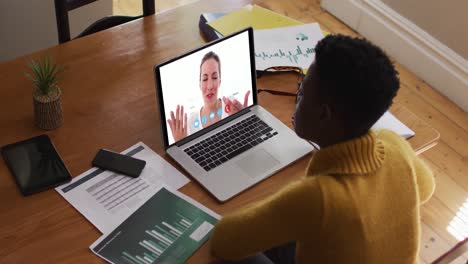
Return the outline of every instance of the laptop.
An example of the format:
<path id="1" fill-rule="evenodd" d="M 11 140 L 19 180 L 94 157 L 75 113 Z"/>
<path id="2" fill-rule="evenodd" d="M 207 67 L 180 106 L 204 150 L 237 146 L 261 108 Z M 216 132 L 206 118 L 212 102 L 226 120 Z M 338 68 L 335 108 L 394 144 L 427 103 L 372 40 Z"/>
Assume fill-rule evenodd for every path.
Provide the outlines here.
<path id="1" fill-rule="evenodd" d="M 266 178 L 312 151 L 313 147 L 257 103 L 257 96 L 255 58 L 252 28 L 247 28 L 155 66 L 154 70 L 165 151 L 194 178 L 222 203 Z"/>

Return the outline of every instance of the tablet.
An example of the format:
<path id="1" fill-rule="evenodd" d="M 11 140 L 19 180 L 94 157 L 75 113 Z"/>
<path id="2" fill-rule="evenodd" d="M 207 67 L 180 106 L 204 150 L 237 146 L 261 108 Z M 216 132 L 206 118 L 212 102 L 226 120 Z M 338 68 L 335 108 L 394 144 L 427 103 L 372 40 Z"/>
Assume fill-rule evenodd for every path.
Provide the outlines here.
<path id="1" fill-rule="evenodd" d="M 69 172 L 56 150 L 50 139 L 47 135 L 42 135 L 22 141 L 4 146 L 1 150 L 3 157 L 20 190 L 23 195 L 28 195 L 54 187 L 71 180 L 71 176 Z"/>

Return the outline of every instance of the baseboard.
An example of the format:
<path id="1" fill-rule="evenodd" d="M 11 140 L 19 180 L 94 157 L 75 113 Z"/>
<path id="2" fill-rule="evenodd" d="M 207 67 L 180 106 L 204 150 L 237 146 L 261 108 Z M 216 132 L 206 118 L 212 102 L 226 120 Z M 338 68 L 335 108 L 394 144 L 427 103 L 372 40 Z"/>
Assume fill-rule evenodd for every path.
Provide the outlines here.
<path id="1" fill-rule="evenodd" d="M 398 62 L 406 67 L 459 106 L 468 113 L 468 61 L 408 20 L 378 0 L 322 0 L 322 7 L 352 28 L 371 41 L 381 47 Z"/>

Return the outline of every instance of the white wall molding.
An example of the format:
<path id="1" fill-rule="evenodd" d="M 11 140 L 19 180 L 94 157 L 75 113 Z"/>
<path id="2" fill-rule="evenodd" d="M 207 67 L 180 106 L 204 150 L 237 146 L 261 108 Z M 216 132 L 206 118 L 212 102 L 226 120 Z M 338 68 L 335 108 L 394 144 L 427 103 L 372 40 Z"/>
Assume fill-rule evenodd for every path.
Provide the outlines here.
<path id="1" fill-rule="evenodd" d="M 322 7 L 368 39 L 383 48 L 390 56 L 413 72 L 458 105 L 466 112 L 468 112 L 468 61 L 410 21 L 399 14 L 379 0 L 322 0 Z"/>

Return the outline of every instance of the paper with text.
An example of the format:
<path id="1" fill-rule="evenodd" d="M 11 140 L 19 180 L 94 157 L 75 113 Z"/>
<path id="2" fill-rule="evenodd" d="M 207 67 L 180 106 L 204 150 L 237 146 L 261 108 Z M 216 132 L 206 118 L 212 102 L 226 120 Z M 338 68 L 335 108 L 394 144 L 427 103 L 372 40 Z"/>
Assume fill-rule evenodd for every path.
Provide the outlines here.
<path id="1" fill-rule="evenodd" d="M 162 184 L 166 184 L 173 188 L 178 189 L 188 183 L 189 179 L 179 172 L 170 164 L 144 144 L 140 142 L 121 153 L 147 161 L 146 165 L 138 179 L 129 177 L 109 171 L 93 168 L 74 178 L 71 182 L 56 188 L 57 191 L 94 225 L 103 233 L 109 232 L 123 221 L 155 194 Z"/>
<path id="2" fill-rule="evenodd" d="M 256 70 L 264 70 L 269 67 L 276 66 L 290 66 L 299 67 L 307 70 L 315 58 L 315 47 L 318 41 L 322 39 L 324 36 L 318 23 L 312 23 L 303 25 L 261 30 L 255 30 L 254 34 L 255 52 Z"/>

